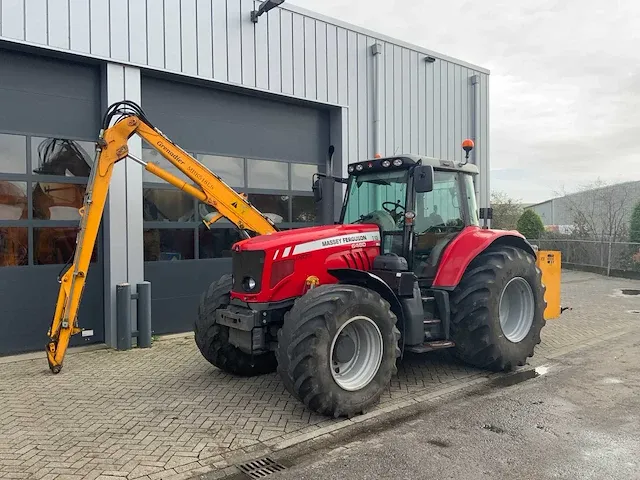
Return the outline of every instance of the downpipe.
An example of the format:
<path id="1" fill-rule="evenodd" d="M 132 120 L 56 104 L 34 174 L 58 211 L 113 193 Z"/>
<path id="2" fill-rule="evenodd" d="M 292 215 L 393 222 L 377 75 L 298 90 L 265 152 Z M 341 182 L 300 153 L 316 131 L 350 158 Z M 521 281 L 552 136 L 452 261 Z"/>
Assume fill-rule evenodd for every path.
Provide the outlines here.
<path id="1" fill-rule="evenodd" d="M 373 57 L 373 65 L 374 73 L 373 84 L 374 94 L 372 110 L 373 110 L 373 140 L 374 158 L 381 158 L 381 133 L 380 110 L 382 89 L 381 72 L 382 74 L 381 66 L 382 44 L 376 43 L 370 47 Z"/>

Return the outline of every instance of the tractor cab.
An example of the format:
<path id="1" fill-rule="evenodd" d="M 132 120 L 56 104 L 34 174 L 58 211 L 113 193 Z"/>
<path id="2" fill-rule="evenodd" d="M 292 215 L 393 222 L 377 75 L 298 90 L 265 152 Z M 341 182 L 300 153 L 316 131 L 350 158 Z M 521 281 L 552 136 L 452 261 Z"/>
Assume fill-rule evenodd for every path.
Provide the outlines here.
<path id="1" fill-rule="evenodd" d="M 406 259 L 408 268 L 414 272 L 422 285 L 428 286 L 435 276 L 439 259 L 446 246 L 466 227 L 479 225 L 473 177 L 478 174 L 477 166 L 467 163 L 459 166 L 450 161 L 412 155 L 402 155 L 354 163 L 348 166 L 349 177 L 341 214 L 340 224 L 377 224 L 381 233 L 381 254 L 396 254 Z"/>

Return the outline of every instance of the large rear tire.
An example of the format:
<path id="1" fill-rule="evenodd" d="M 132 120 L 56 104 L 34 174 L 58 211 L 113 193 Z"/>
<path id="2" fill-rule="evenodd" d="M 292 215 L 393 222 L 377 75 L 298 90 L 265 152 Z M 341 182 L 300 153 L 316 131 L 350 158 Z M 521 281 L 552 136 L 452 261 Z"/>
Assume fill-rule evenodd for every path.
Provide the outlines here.
<path id="1" fill-rule="evenodd" d="M 390 309 L 390 305 L 374 291 L 359 286 L 334 284 L 319 286 L 298 299 L 285 317 L 284 324 L 278 335 L 277 361 L 279 373 L 287 390 L 315 412 L 335 417 L 358 415 L 378 401 L 390 382 L 392 375 L 397 372 L 396 359 L 399 353 L 398 344 L 400 333 L 396 326 L 397 319 Z"/>
<path id="2" fill-rule="evenodd" d="M 546 304 L 544 298 L 545 288 L 541 281 L 541 273 L 532 256 L 521 249 L 509 246 L 500 246 L 490 248 L 476 257 L 470 264 L 451 297 L 451 334 L 457 356 L 467 363 L 477 367 L 498 371 L 508 371 L 525 364 L 528 357 L 533 357 L 535 346 L 541 342 L 540 333 L 545 324 L 544 315 Z"/>
<path id="3" fill-rule="evenodd" d="M 199 309 L 199 314 L 194 326 L 195 340 L 197 345 L 204 358 L 219 369 L 232 374 L 242 376 L 255 376 L 274 372 L 276 368 L 275 356 L 273 352 L 253 356 L 243 352 L 229 342 L 229 327 L 216 323 L 216 310 L 227 307 L 230 300 L 230 293 L 232 286 L 232 275 L 224 275 L 216 282 L 212 283 L 207 291 L 202 294 Z"/>

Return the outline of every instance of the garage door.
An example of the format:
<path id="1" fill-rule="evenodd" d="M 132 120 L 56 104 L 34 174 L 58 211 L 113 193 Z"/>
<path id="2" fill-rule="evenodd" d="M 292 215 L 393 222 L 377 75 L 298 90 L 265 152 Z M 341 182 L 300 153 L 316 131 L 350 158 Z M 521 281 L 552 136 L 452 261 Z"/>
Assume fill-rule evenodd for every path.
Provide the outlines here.
<path id="1" fill-rule="evenodd" d="M 0 50 L 0 183 L 0 332 L 0 355 L 44 349 L 47 338 L 46 334 L 53 316 L 58 290 L 57 276 L 73 253 L 79 217 L 77 208 L 81 207 L 89 172 L 87 161 L 93 160 L 92 140 L 99 130 L 99 103 L 100 95 L 99 70 L 93 67 L 24 53 Z M 72 344 L 104 341 L 102 252 L 98 245 L 95 251 L 85 292 L 79 314 L 80 325 L 93 335 L 74 337 Z"/>
<path id="2" fill-rule="evenodd" d="M 150 120 L 174 141 L 197 158 L 239 191 L 248 193 L 250 201 L 261 211 L 277 215 L 281 219 L 280 228 L 295 228 L 312 224 L 315 220 L 311 184 L 312 173 L 324 170 L 329 142 L 329 111 L 204 87 L 147 77 L 142 82 L 142 106 Z M 144 179 L 144 216 L 145 278 L 152 283 L 153 330 L 156 334 L 191 330 L 196 313 L 200 293 L 223 274 L 230 272 L 230 247 L 239 239 L 235 229 L 228 223 L 219 222 L 208 231 L 200 221 L 210 210 L 195 200 L 148 174 Z M 144 160 L 154 162 L 180 176 L 179 172 L 152 150 L 144 148 L 143 153 Z"/>

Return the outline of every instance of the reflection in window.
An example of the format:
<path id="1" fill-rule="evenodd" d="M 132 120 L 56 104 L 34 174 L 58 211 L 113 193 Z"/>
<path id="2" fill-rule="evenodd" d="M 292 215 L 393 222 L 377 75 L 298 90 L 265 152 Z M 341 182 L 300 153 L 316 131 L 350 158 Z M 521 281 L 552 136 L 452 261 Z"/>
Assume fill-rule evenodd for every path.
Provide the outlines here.
<path id="1" fill-rule="evenodd" d="M 232 252 L 231 248 L 233 244 L 243 239 L 236 228 L 213 228 L 209 231 L 203 224 L 199 231 L 199 258 L 215 258 L 230 257 Z"/>
<path id="2" fill-rule="evenodd" d="M 76 221 L 80 219 L 79 209 L 83 206 L 84 197 L 86 185 L 42 182 L 33 182 L 33 219 L 56 220 L 63 220 Z"/>
<path id="3" fill-rule="evenodd" d="M 248 187 L 267 189 L 288 189 L 288 163 L 259 160 L 247 160 L 248 182 Z"/>
<path id="4" fill-rule="evenodd" d="M 87 142 L 83 142 L 57 138 L 51 138 L 31 137 L 31 152 L 33 173 L 43 175 L 54 175 L 72 177 L 88 177 L 94 160 L 95 148 L 94 144 Z"/>
<path id="5" fill-rule="evenodd" d="M 289 195 L 267 194 L 248 194 L 249 200 L 262 214 L 269 214 L 270 218 L 276 223 L 289 221 L 289 213 L 288 209 L 289 199 Z"/>
<path id="6" fill-rule="evenodd" d="M 316 208 L 314 198 L 310 196 L 292 196 L 292 222 L 316 222 Z"/>
<path id="7" fill-rule="evenodd" d="M 148 163 L 152 163 L 182 180 L 190 184 L 194 182 L 190 179 L 175 166 L 163 157 L 159 152 L 154 149 L 146 148 L 142 148 L 142 160 Z M 152 174 L 145 169 L 143 169 L 143 182 L 160 183 L 168 184 L 169 183 Z"/>
<path id="8" fill-rule="evenodd" d="M 28 265 L 28 229 L 25 227 L 0 227 L 0 267 L 13 266 Z"/>
<path id="9" fill-rule="evenodd" d="M 312 182 L 314 174 L 318 173 L 318 169 L 317 165 L 291 164 L 291 189 L 298 191 L 312 191 Z"/>
<path id="10" fill-rule="evenodd" d="M 210 155 L 199 154 L 197 156 L 197 160 L 218 176 L 231 187 L 241 187 L 245 186 L 244 177 L 244 158 L 227 157 Z"/>
<path id="11" fill-rule="evenodd" d="M 17 135 L 0 134 L 0 173 L 26 173 L 26 162 L 27 158 L 26 151 L 26 137 Z"/>
<path id="12" fill-rule="evenodd" d="M 195 220 L 194 204 L 194 200 L 191 196 L 180 190 L 175 189 L 143 188 L 143 217 L 145 221 L 174 221 L 189 222 Z"/>
<path id="13" fill-rule="evenodd" d="M 0 220 L 14 220 L 27 219 L 28 215 L 27 182 L 16 182 L 0 180 Z"/>
<path id="14" fill-rule="evenodd" d="M 65 264 L 73 258 L 76 242 L 76 238 L 79 228 L 75 227 L 43 227 L 33 229 L 34 243 L 34 262 L 36 265 L 55 264 Z M 97 243 L 96 241 L 91 261 L 96 261 L 97 255 Z"/>
<path id="15" fill-rule="evenodd" d="M 145 229 L 143 234 L 144 236 L 144 261 L 173 261 L 194 259 L 194 229 Z"/>

